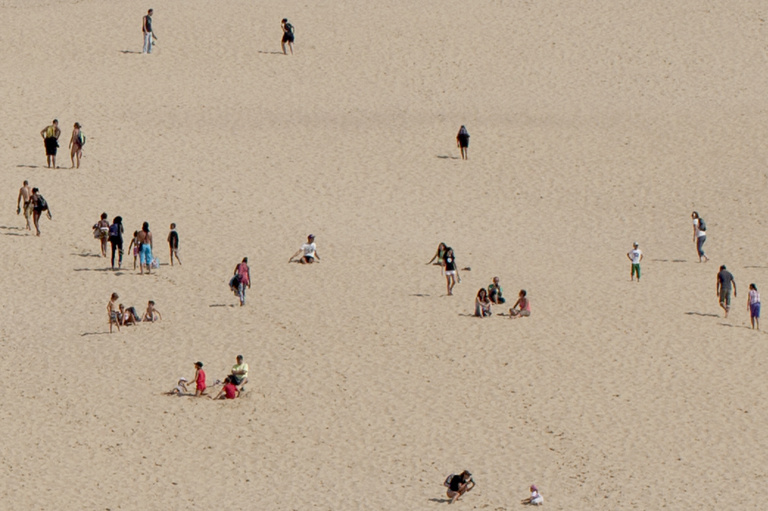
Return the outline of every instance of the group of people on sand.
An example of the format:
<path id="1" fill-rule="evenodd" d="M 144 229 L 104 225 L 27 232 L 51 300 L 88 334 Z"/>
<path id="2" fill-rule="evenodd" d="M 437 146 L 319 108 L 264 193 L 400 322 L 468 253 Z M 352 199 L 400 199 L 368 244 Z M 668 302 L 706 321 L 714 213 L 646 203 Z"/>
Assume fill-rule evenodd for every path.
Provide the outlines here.
<path id="1" fill-rule="evenodd" d="M 35 187 L 30 187 L 28 180 L 24 180 L 23 185 L 19 191 L 17 199 L 17 216 L 23 212 L 26 223 L 25 230 L 31 230 L 30 219 L 31 215 L 36 231 L 36 235 L 40 237 L 39 220 L 43 212 L 46 212 L 48 218 L 52 220 L 52 214 L 49 206 L 46 200 L 40 193 L 39 188 Z"/>
<path id="2" fill-rule="evenodd" d="M 472 475 L 467 469 L 458 474 L 452 474 L 447 477 L 443 484 L 447 489 L 446 496 L 450 499 L 449 504 L 452 504 L 458 500 L 465 494 L 472 490 L 476 485 Z M 521 500 L 521 504 L 537 506 L 543 504 L 544 500 L 542 495 L 540 494 L 536 485 L 532 484 L 529 489 L 531 495 L 525 499 Z"/>
<path id="3" fill-rule="evenodd" d="M 134 306 L 125 307 L 122 303 L 118 304 L 119 295 L 113 292 L 107 305 L 107 311 L 109 319 L 109 329 L 111 334 L 114 324 L 119 332 L 121 326 L 128 326 L 135 325 L 140 322 L 153 322 L 163 319 L 160 311 L 156 308 L 154 300 L 149 300 L 143 317 L 140 317 Z"/>
<path id="4" fill-rule="evenodd" d="M 211 386 L 214 387 L 221 384 L 222 388 L 215 397 L 209 396 L 213 399 L 234 399 L 240 396 L 248 379 L 249 366 L 244 361 L 243 355 L 237 355 L 236 359 L 236 363 L 232 368 L 230 374 L 225 377 L 223 381 L 218 380 Z M 189 381 L 184 376 L 177 381 L 177 386 L 170 390 L 167 394 L 180 396 L 189 395 L 194 395 L 194 397 L 200 397 L 206 394 L 207 389 L 206 374 L 203 368 L 203 363 L 199 361 L 194 364 L 195 370 L 195 374 L 191 381 L 195 382 L 195 390 L 194 394 L 190 394 L 187 388 Z"/>
<path id="5" fill-rule="evenodd" d="M 56 163 L 56 159 L 61 131 L 58 125 L 58 120 L 54 119 L 51 125 L 47 126 L 41 130 L 40 134 L 44 141 L 44 145 L 46 154 L 48 168 L 57 168 Z M 82 126 L 77 122 L 75 122 L 69 144 L 72 167 L 70 168 L 80 167 L 80 161 L 83 155 L 83 149 L 86 139 L 85 135 L 82 130 Z"/>
<path id="6" fill-rule="evenodd" d="M 92 226 L 94 239 L 99 240 L 101 255 L 107 258 L 107 244 L 111 245 L 111 268 L 115 269 L 115 260 L 117 255 L 117 268 L 122 268 L 123 256 L 124 232 L 123 220 L 121 216 L 115 216 L 110 224 L 107 213 L 103 212 L 98 222 Z M 133 269 L 137 268 L 137 258 L 142 275 L 146 269 L 147 274 L 151 274 L 151 269 L 160 266 L 153 253 L 153 235 L 150 230 L 148 222 L 143 222 L 142 229 L 135 232 L 127 250 L 133 254 Z M 179 253 L 179 237 L 175 223 L 171 223 L 167 240 L 169 247 L 170 266 L 174 266 L 174 257 L 180 265 Z"/>

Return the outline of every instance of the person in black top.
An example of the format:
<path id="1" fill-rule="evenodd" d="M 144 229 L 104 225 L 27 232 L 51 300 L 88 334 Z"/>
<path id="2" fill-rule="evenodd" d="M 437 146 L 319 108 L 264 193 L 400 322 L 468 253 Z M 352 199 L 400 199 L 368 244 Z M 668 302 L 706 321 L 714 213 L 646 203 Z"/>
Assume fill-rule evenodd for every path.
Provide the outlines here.
<path id="1" fill-rule="evenodd" d="M 472 478 L 472 474 L 466 470 L 460 474 L 451 476 L 444 484 L 448 487 L 447 493 L 447 497 L 451 499 L 450 503 L 453 503 L 461 497 L 465 493 L 473 489 L 475 485 L 475 483 Z"/>
<path id="2" fill-rule="evenodd" d="M 445 267 L 445 274 L 447 286 L 447 294 L 452 296 L 452 290 L 458 277 L 459 284 L 461 281 L 456 265 L 454 253 L 452 248 L 447 247 L 445 253 L 444 261 Z"/>
<path id="3" fill-rule="evenodd" d="M 170 227 L 171 230 L 168 236 L 167 240 L 169 244 L 171 266 L 173 266 L 173 261 L 174 255 L 180 266 L 181 262 L 178 255 L 179 241 L 179 237 L 176 231 L 176 224 L 171 222 Z"/>
<path id="4" fill-rule="evenodd" d="M 281 24 L 283 32 L 283 36 L 281 42 L 282 49 L 284 54 L 286 54 L 286 42 L 290 49 L 292 56 L 293 54 L 294 29 L 291 23 L 290 24 L 286 18 L 283 18 Z"/>
<path id="5" fill-rule="evenodd" d="M 465 126 L 462 125 L 459 132 L 457 136 L 457 145 L 460 149 L 462 159 L 464 160 L 468 159 L 467 154 L 468 147 L 470 135 L 468 133 Z"/>
<path id="6" fill-rule="evenodd" d="M 115 268 L 115 259 L 116 251 L 118 254 L 118 266 L 122 267 L 123 247 L 123 237 L 124 229 L 122 223 L 122 216 L 117 216 L 113 219 L 113 223 L 109 227 L 108 236 L 108 240 L 111 246 L 111 269 Z"/>
<path id="7" fill-rule="evenodd" d="M 728 272 L 725 265 L 722 265 L 718 274 L 717 275 L 717 292 L 721 308 L 723 308 L 725 312 L 725 317 L 727 319 L 730 308 L 730 298 L 731 286 L 733 286 L 734 297 L 738 296 L 737 295 L 736 283 L 732 274 Z"/>
<path id="8" fill-rule="evenodd" d="M 152 50 L 153 43 L 153 39 L 157 39 L 154 33 L 152 25 L 152 21 L 153 9 L 149 9 L 147 15 L 144 16 L 142 22 L 143 38 L 144 38 L 142 54 L 150 54 Z"/>

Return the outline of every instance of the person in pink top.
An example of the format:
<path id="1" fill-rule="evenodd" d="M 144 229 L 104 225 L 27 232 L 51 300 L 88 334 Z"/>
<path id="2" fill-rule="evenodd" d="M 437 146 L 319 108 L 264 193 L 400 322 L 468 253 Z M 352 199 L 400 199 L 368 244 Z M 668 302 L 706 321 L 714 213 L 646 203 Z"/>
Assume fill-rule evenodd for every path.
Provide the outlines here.
<path id="1" fill-rule="evenodd" d="M 234 271 L 234 276 L 232 282 L 233 286 L 231 287 L 235 288 L 240 301 L 240 305 L 245 306 L 245 291 L 246 285 L 250 290 L 250 276 L 248 264 L 248 258 L 244 257 L 241 263 L 237 265 Z"/>
<path id="2" fill-rule="evenodd" d="M 196 384 L 196 388 L 195 397 L 203 396 L 207 387 L 206 384 L 206 375 L 203 369 L 203 363 L 199 361 L 194 364 L 196 369 L 194 380 Z"/>
<path id="3" fill-rule="evenodd" d="M 214 399 L 234 399 L 238 397 L 240 393 L 238 390 L 236 385 L 232 382 L 230 377 L 226 377 L 224 381 L 223 387 Z"/>
<path id="4" fill-rule="evenodd" d="M 526 290 L 520 290 L 518 299 L 510 310 L 510 318 L 527 317 L 531 315 L 530 304 L 529 300 L 527 298 L 527 294 Z"/>

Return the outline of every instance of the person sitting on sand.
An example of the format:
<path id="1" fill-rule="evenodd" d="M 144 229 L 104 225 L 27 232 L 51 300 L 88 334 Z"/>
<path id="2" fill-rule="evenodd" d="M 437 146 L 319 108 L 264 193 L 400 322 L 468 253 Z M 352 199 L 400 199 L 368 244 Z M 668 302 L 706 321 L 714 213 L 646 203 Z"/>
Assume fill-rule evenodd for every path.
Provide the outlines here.
<path id="1" fill-rule="evenodd" d="M 441 275 L 444 271 L 444 264 L 445 266 L 444 258 L 447 246 L 443 241 L 438 246 L 435 254 L 430 261 L 426 264 L 428 265 L 433 263 L 437 265 L 441 266 Z"/>
<path id="2" fill-rule="evenodd" d="M 114 324 L 119 332 L 120 328 L 120 323 L 121 319 L 119 313 L 120 315 L 116 302 L 119 297 L 117 293 L 112 293 L 110 300 L 107 305 L 107 310 L 109 318 L 109 325 L 110 333 L 112 333 L 112 325 Z"/>
<path id="3" fill-rule="evenodd" d="M 149 299 L 146 311 L 142 319 L 144 321 L 154 322 L 162 318 L 160 311 L 155 308 L 155 302 Z"/>
<path id="4" fill-rule="evenodd" d="M 494 276 L 492 283 L 488 287 L 488 293 L 490 301 L 497 304 L 504 304 L 506 300 L 502 297 L 503 291 L 500 285 L 500 281 L 498 276 Z"/>
<path id="5" fill-rule="evenodd" d="M 234 399 L 239 397 L 240 391 L 238 390 L 236 385 L 232 382 L 231 377 L 225 377 L 223 388 L 219 392 L 214 399 L 216 400 L 221 399 Z"/>
<path id="6" fill-rule="evenodd" d="M 235 385 L 239 387 L 240 391 L 248 381 L 248 377 L 249 367 L 247 363 L 245 363 L 242 355 L 238 355 L 236 358 L 236 364 L 232 368 L 231 373 L 229 377 L 231 382 Z"/>
<path id="7" fill-rule="evenodd" d="M 181 377 L 178 381 L 177 386 L 168 392 L 166 393 L 169 395 L 176 395 L 180 396 L 188 394 L 188 390 L 186 386 L 188 381 L 185 377 Z"/>
<path id="8" fill-rule="evenodd" d="M 520 290 L 518 299 L 513 306 L 509 311 L 511 318 L 524 317 L 528 317 L 531 313 L 529 300 L 527 298 L 527 294 L 526 290 Z"/>
<path id="9" fill-rule="evenodd" d="M 195 381 L 196 385 L 195 397 L 199 397 L 203 395 L 207 387 L 206 382 L 206 375 L 203 369 L 203 363 L 199 361 L 194 364 L 196 372 L 193 381 Z"/>
<path id="10" fill-rule="evenodd" d="M 530 493 L 531 491 L 530 497 L 525 499 L 520 502 L 523 504 L 528 504 L 537 506 L 543 504 L 544 499 L 539 493 L 536 485 L 530 485 Z"/>
<path id="11" fill-rule="evenodd" d="M 475 483 L 470 472 L 466 470 L 459 475 L 450 475 L 443 484 L 448 488 L 447 493 L 447 497 L 451 499 L 451 504 L 458 500 L 461 496 L 475 487 Z"/>
<path id="12" fill-rule="evenodd" d="M 478 292 L 476 297 L 475 304 L 475 310 L 474 315 L 477 317 L 486 317 L 492 315 L 491 306 L 491 302 L 488 296 L 487 292 L 485 288 L 481 288 Z"/>
<path id="13" fill-rule="evenodd" d="M 122 319 L 121 324 L 125 326 L 135 325 L 142 320 L 138 316 L 134 307 L 133 306 L 126 308 L 120 303 L 119 307 Z"/>
<path id="14" fill-rule="evenodd" d="M 319 254 L 317 253 L 314 234 L 308 235 L 307 243 L 303 244 L 301 248 L 289 259 L 289 263 L 294 261 L 295 258 L 301 254 L 303 254 L 297 262 L 304 264 L 312 264 L 316 259 L 319 263 L 320 259 Z"/>

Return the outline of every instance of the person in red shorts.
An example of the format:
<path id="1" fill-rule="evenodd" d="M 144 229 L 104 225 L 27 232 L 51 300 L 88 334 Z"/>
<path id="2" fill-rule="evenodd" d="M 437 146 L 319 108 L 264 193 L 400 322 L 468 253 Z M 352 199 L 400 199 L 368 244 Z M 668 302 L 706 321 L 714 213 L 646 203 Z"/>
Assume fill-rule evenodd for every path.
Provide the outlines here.
<path id="1" fill-rule="evenodd" d="M 207 387 L 206 384 L 206 377 L 205 373 L 203 369 L 203 363 L 198 361 L 194 364 L 196 369 L 196 372 L 193 380 L 196 384 L 196 388 L 195 397 L 203 396 Z"/>
<path id="2" fill-rule="evenodd" d="M 239 396 L 240 393 L 236 385 L 232 382 L 229 376 L 225 378 L 223 387 L 214 399 L 234 399 Z"/>

